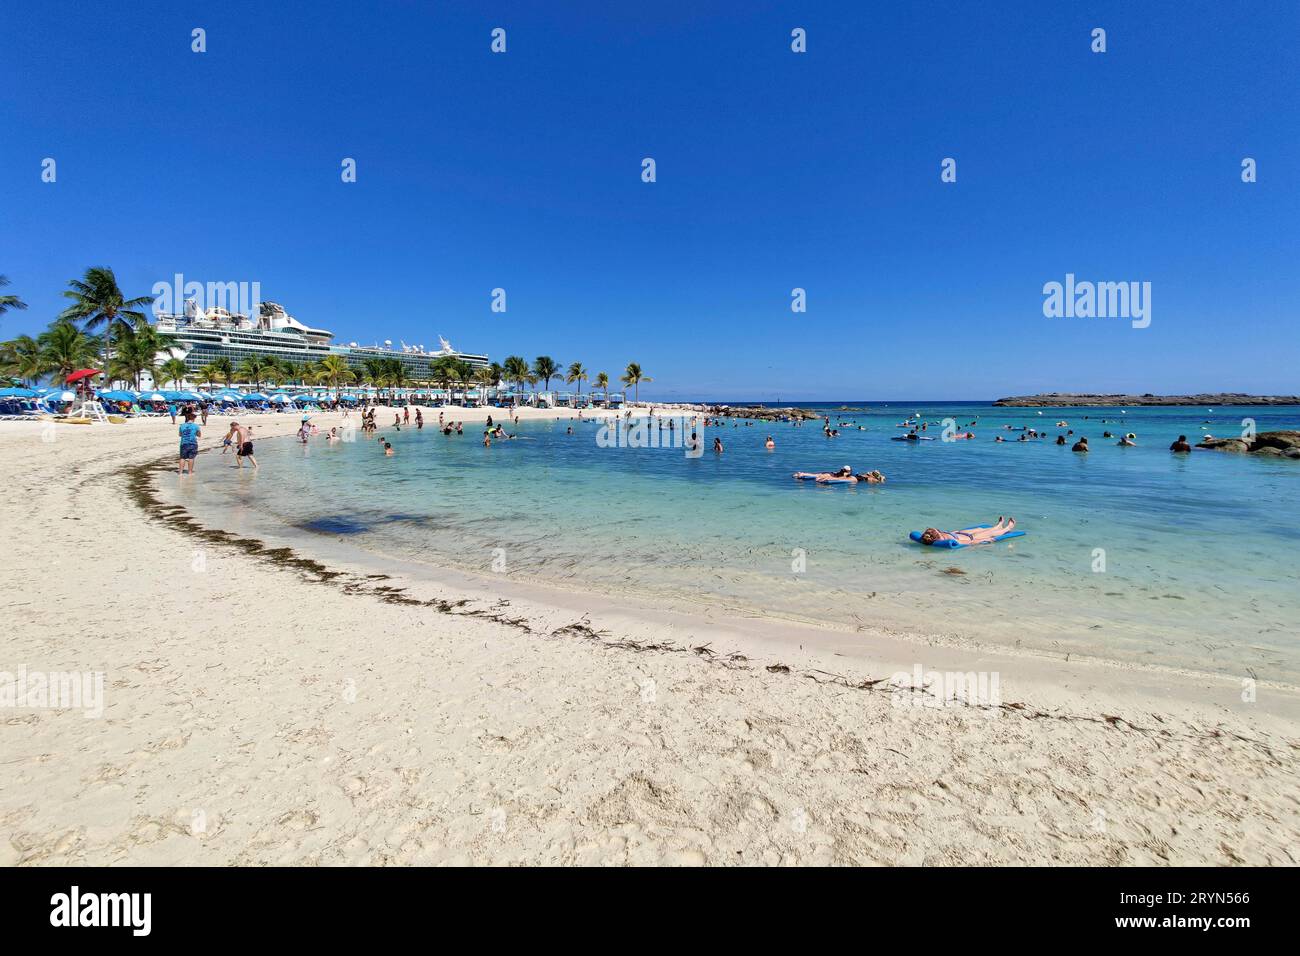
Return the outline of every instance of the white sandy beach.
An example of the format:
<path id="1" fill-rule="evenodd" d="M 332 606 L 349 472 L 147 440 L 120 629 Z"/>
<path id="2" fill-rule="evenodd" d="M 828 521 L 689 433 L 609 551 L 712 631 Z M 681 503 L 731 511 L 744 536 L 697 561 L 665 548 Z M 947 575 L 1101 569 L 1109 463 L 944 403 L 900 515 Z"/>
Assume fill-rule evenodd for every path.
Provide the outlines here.
<path id="1" fill-rule="evenodd" d="M 1240 683 L 1087 663 L 953 649 L 885 631 L 850 634 L 764 621 L 695 618 L 570 591 L 495 586 L 450 572 L 433 580 L 331 567 L 208 534 L 148 496 L 147 481 L 177 482 L 175 474 L 146 475 L 138 467 L 175 453 L 175 427 L 166 419 L 111 426 L 0 424 L 6 567 L 0 671 L 104 671 L 103 716 L 56 709 L 1 708 L 0 861 L 11 865 L 72 864 L 1293 864 L 1300 844 L 1296 765 L 1300 704 L 1293 690 L 1260 685 L 1256 702 L 1243 704 Z M 918 663 L 927 669 L 1000 672 L 1003 707 L 898 708 L 882 679 Z M 296 414 L 256 418 L 259 441 L 295 431 Z M 450 411 L 449 417 L 475 422 L 496 409 Z M 224 419 L 214 418 L 201 445 L 212 448 Z M 197 468 L 216 466 L 205 450 Z M 338 415 L 314 416 L 327 429 Z"/>

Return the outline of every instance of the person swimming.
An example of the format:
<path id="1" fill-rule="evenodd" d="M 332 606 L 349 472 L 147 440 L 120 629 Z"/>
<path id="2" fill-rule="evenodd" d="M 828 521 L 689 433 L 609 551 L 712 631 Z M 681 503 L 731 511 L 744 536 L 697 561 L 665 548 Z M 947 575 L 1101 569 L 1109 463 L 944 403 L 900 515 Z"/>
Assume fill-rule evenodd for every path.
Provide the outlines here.
<path id="1" fill-rule="evenodd" d="M 1137 443 L 1128 434 L 1119 440 L 1116 444 L 1120 447 L 1136 447 Z"/>
<path id="2" fill-rule="evenodd" d="M 1086 436 L 1080 438 L 1072 447 L 1071 451 L 1078 452 L 1089 452 L 1088 440 L 1087 440 Z"/>
<path id="3" fill-rule="evenodd" d="M 1015 526 L 1015 519 L 999 516 L 997 524 L 988 528 L 973 527 L 950 532 L 942 531 L 933 527 L 924 529 L 919 540 L 926 545 L 931 545 L 939 541 L 954 541 L 963 545 L 970 545 L 993 542 L 996 538 L 1013 530 Z"/>
<path id="4" fill-rule="evenodd" d="M 1170 451 L 1177 453 L 1188 453 L 1192 451 L 1191 445 L 1189 444 L 1185 435 L 1180 435 L 1176 441 L 1171 444 Z"/>
<path id="5" fill-rule="evenodd" d="M 768 435 L 765 444 L 765 448 L 770 450 L 775 448 L 775 443 L 772 436 Z"/>

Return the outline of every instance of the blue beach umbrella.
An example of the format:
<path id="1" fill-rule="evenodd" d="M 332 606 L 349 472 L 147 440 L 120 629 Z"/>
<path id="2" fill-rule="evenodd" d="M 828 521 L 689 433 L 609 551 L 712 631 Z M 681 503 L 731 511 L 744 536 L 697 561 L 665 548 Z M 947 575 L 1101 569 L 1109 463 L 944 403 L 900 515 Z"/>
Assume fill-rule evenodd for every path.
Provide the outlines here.
<path id="1" fill-rule="evenodd" d="M 4 388 L 0 388 L 0 398 L 33 398 L 37 396 L 37 392 L 29 388 L 21 387 L 8 387 Z"/>

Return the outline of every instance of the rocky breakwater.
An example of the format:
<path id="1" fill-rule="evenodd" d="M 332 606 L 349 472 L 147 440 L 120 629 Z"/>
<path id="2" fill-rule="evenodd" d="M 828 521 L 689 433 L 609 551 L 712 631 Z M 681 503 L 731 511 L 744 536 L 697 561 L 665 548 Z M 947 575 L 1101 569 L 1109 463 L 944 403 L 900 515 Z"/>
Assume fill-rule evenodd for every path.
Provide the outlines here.
<path id="1" fill-rule="evenodd" d="M 1198 443 L 1196 447 L 1213 450 L 1251 454 L 1270 457 L 1284 457 L 1300 461 L 1300 430 L 1283 430 L 1257 433 L 1253 438 L 1238 437 L 1228 438 L 1208 438 Z"/>
<path id="2" fill-rule="evenodd" d="M 710 409 L 710 414 L 720 417 L 730 417 L 774 421 L 784 421 L 792 419 L 813 420 L 822 417 L 812 410 L 794 407 L 778 408 L 763 406 L 716 406 Z"/>

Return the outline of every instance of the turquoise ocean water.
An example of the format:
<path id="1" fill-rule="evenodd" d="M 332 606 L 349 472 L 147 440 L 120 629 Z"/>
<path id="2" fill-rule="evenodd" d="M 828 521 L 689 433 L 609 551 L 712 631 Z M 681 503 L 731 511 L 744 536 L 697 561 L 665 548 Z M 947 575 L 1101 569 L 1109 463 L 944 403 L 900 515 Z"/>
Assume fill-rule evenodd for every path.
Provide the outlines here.
<path id="1" fill-rule="evenodd" d="M 480 425 L 447 438 L 434 428 L 380 428 L 398 454 L 387 459 L 373 438 L 337 444 L 280 439 L 258 442 L 259 475 L 236 473 L 229 456 L 203 455 L 197 479 L 177 499 L 217 526 L 295 536 L 307 552 L 337 540 L 379 555 L 492 575 L 494 559 L 508 576 L 692 607 L 703 606 L 854 628 L 880 626 L 995 645 L 1300 682 L 1300 462 L 1203 451 L 1174 456 L 1167 449 L 1177 435 L 1238 435 L 1247 416 L 1262 430 L 1300 427 L 1300 408 L 1005 409 L 981 403 L 888 403 L 821 404 L 842 437 L 824 438 L 819 424 L 736 423 L 703 430 L 705 455 L 689 459 L 680 448 L 601 448 L 596 423 L 563 420 L 510 426 L 519 438 L 482 447 Z M 944 551 L 911 544 L 908 530 L 992 522 L 1001 514 L 1014 516 L 1027 536 L 988 547 Z M 896 423 L 919 412 L 926 422 L 974 423 L 975 441 L 901 443 Z M 792 480 L 793 471 L 834 469 L 883 470 L 884 486 L 821 487 Z M 1002 425 L 1042 427 L 1054 438 L 1060 419 L 1093 444 L 1087 456 L 1044 440 L 1021 443 Z M 1137 433 L 1138 448 L 1118 448 L 1102 431 Z M 714 436 L 725 442 L 722 456 L 710 451 Z"/>

